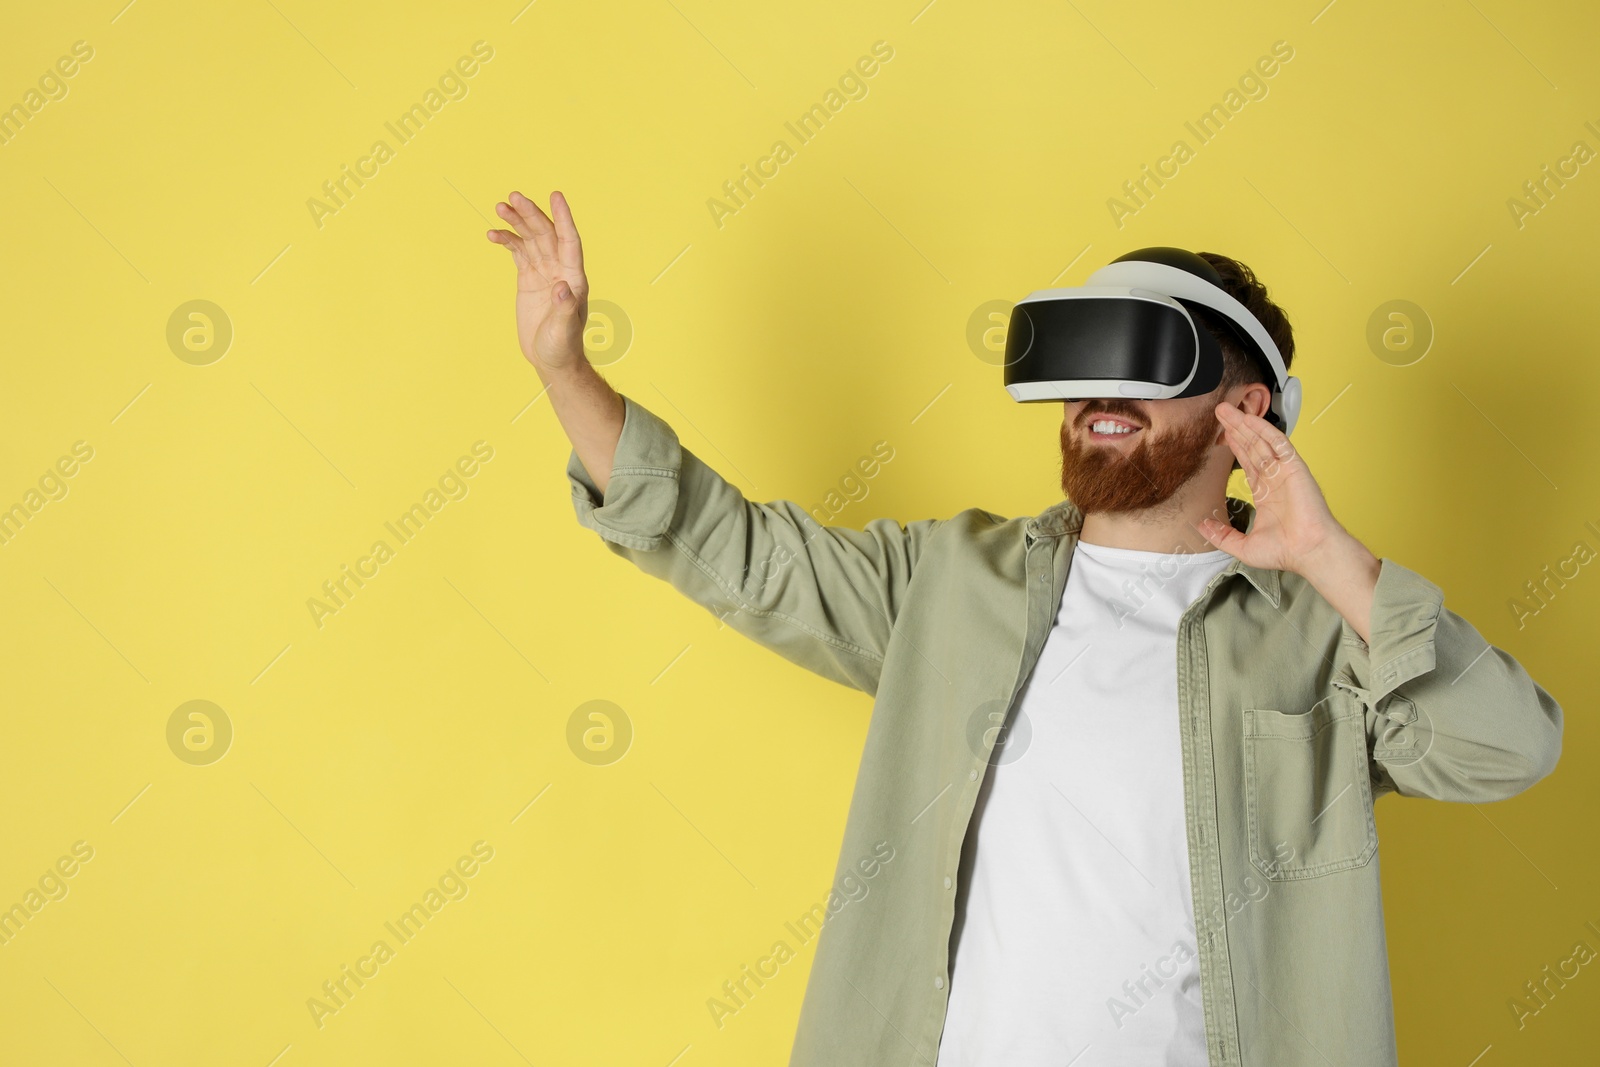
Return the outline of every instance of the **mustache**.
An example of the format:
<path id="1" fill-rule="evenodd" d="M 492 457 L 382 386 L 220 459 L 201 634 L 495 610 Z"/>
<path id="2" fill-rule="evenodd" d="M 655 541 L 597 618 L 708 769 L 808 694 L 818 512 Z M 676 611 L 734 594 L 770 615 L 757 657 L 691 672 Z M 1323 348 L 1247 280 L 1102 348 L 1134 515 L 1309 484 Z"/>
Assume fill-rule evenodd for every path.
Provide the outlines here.
<path id="1" fill-rule="evenodd" d="M 1148 421 L 1134 403 L 1116 398 L 1107 398 L 1090 406 L 1086 406 L 1077 419 L 1075 425 L 1080 428 L 1097 418 L 1104 416 L 1121 417 L 1141 426 L 1147 425 Z"/>

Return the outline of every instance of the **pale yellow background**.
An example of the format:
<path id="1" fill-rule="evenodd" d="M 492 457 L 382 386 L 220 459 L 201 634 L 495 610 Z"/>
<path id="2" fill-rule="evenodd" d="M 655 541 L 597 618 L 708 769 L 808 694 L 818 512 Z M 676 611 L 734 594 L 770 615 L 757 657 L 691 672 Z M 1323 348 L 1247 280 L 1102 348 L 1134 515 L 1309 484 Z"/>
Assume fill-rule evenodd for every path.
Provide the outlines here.
<path id="1" fill-rule="evenodd" d="M 1519 229 L 1506 202 L 1581 140 L 1600 150 L 1595 7 L 1580 2 L 1214 4 L 563 2 L 178 4 L 113 0 L 11 9 L 0 37 L 0 105 L 18 101 L 80 39 L 95 55 L 0 153 L 4 229 L 0 505 L 10 507 L 79 439 L 95 455 L 0 553 L 5 656 L 0 906 L 19 901 L 79 839 L 95 854 L 0 952 L 0 1063 L 776 1065 L 787 1058 L 815 943 L 719 1030 L 705 1003 L 828 891 L 871 701 L 786 664 L 609 553 L 575 522 L 563 472 L 569 448 L 514 340 L 509 256 L 483 239 L 508 191 L 568 193 L 584 237 L 594 295 L 624 307 L 636 338 L 604 372 L 753 498 L 817 502 L 880 439 L 896 454 L 838 522 L 949 516 L 967 506 L 1031 515 L 1058 500 L 1057 405 L 1016 406 L 965 337 L 975 308 L 1085 276 L 1122 252 L 1157 243 L 1228 253 L 1256 267 L 1294 320 L 1307 404 L 1296 439 L 1341 520 L 1373 548 L 1440 583 L 1450 605 L 1517 658 L 1566 708 L 1565 754 L 1554 776 L 1513 801 L 1477 807 L 1388 798 L 1378 806 L 1401 1062 L 1440 1065 L 1592 1063 L 1600 963 L 1591 963 L 1519 1031 L 1507 1002 L 1600 925 L 1592 709 L 1600 575 L 1591 563 L 1520 629 L 1507 602 L 1581 541 L 1600 551 L 1595 300 L 1600 164 L 1591 163 Z M 321 630 L 305 604 L 480 439 L 495 458 Z M 305 205 L 480 39 L 495 52 L 453 100 L 320 230 Z M 306 1004 L 479 839 L 495 857 L 322 1028 Z M 593 698 L 617 702 L 636 732 L 623 760 L 596 768 L 567 748 L 568 715 Z M 1419 363 L 1394 367 L 1367 347 L 1368 316 L 1396 298 L 1424 308 L 1437 336 Z M 167 318 L 193 298 L 224 308 L 235 338 L 220 362 L 192 367 L 167 348 Z M 223 707 L 235 736 L 220 762 L 192 767 L 167 748 L 167 718 L 193 698 Z M 784 130 L 880 39 L 895 53 L 809 145 Z M 1295 53 L 1209 145 L 1184 130 L 1280 39 Z M 1106 203 L 1181 137 L 1197 155 L 1120 230 Z M 706 202 L 782 137 L 796 156 L 719 230 Z"/>

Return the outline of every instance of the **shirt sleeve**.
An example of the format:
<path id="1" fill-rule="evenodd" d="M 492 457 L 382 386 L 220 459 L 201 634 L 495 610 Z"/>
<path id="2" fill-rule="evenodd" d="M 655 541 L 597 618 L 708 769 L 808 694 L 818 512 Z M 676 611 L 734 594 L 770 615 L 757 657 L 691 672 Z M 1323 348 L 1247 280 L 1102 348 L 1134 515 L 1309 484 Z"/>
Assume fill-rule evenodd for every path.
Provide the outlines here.
<path id="1" fill-rule="evenodd" d="M 1563 720 L 1562 708 L 1510 654 L 1489 644 L 1469 622 L 1444 606 L 1441 588 L 1417 573 L 1383 557 L 1373 600 L 1370 647 L 1345 620 L 1334 685 L 1356 697 L 1364 708 L 1374 797 L 1388 792 L 1462 802 L 1485 802 L 1507 799 L 1552 773 L 1560 755 Z"/>
<path id="2" fill-rule="evenodd" d="M 873 519 L 861 530 L 818 523 L 800 504 L 786 500 L 754 503 L 681 444 L 673 428 L 638 402 L 623 394 L 625 417 L 606 490 L 602 495 L 573 448 L 566 469 L 578 523 L 597 533 L 609 549 L 722 618 L 729 626 L 802 667 L 847 686 L 875 694 L 896 619 L 905 602 L 915 563 L 928 539 L 945 520 L 925 519 L 905 525 L 888 518 Z"/>

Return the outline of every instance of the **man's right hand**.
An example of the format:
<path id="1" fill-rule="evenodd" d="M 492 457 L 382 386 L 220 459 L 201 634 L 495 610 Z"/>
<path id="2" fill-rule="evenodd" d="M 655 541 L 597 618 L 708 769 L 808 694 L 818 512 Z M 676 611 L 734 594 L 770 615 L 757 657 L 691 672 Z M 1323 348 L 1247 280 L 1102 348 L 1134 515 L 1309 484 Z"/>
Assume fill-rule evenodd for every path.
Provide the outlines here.
<path id="1" fill-rule="evenodd" d="M 583 347 L 583 332 L 587 317 L 588 286 L 584 270 L 581 244 L 570 209 L 561 191 L 551 193 L 551 220 L 535 202 L 514 190 L 505 201 L 496 204 L 496 213 L 514 229 L 488 231 L 486 238 L 509 249 L 518 271 L 516 308 L 519 342 L 524 355 L 544 379 L 578 369 L 586 360 Z"/>

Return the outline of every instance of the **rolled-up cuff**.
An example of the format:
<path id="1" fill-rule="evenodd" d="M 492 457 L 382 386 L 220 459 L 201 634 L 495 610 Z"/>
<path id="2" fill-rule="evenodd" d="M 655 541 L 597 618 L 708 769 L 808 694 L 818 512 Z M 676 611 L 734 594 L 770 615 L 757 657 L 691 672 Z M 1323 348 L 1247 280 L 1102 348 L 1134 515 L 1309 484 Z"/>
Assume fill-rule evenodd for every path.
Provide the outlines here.
<path id="1" fill-rule="evenodd" d="M 671 426 L 623 393 L 624 419 L 606 491 L 602 494 L 573 449 L 566 469 L 578 523 L 597 532 L 604 539 L 636 550 L 651 551 L 659 548 L 676 510 L 682 461 L 680 442 Z"/>
<path id="2" fill-rule="evenodd" d="M 1379 699 L 1408 681 L 1432 670 L 1436 665 L 1435 635 L 1443 601 L 1442 589 L 1423 576 L 1387 558 L 1382 558 L 1373 600 L 1370 626 L 1372 637 L 1370 645 L 1363 641 L 1345 621 L 1346 639 L 1365 650 L 1365 677 L 1358 682 L 1370 690 L 1374 699 Z"/>

